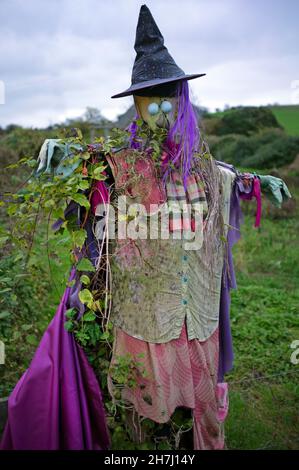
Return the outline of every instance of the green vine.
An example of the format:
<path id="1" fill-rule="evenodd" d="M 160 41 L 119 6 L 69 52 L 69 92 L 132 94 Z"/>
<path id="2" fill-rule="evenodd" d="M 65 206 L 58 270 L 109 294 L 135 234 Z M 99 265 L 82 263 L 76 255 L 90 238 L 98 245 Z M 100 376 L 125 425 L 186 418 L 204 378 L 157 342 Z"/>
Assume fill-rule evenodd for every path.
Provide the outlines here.
<path id="1" fill-rule="evenodd" d="M 83 249 L 88 238 L 85 223 L 91 213 L 91 197 L 95 182 L 106 179 L 104 172 L 107 167 L 105 156 L 118 149 L 127 147 L 130 136 L 128 131 L 114 129 L 109 138 L 97 138 L 94 145 L 89 145 L 84 142 L 80 130 L 76 130 L 73 136 L 62 137 L 58 143 L 74 148 L 72 152 L 63 159 L 64 168 L 74 167 L 74 171 L 67 177 L 54 173 L 58 163 L 54 161 L 50 171 L 37 175 L 38 162 L 30 157 L 21 159 L 17 164 L 9 165 L 12 169 L 18 167 L 30 169 L 31 175 L 24 185 L 15 193 L 8 193 L 4 196 L 9 200 L 7 211 L 9 218 L 9 230 L 1 233 L 2 242 L 12 244 L 24 259 L 24 265 L 28 264 L 36 235 L 41 224 L 60 220 L 59 232 L 67 242 L 70 264 L 75 268 L 82 286 L 78 297 L 86 309 L 79 319 L 77 310 L 72 308 L 66 312 L 65 328 L 74 335 L 77 342 L 84 348 L 100 382 L 112 437 L 112 446 L 116 449 L 162 449 L 177 448 L 177 442 L 174 437 L 179 432 L 186 432 L 191 422 L 180 424 L 175 415 L 169 424 L 171 431 L 163 434 L 165 426 L 143 419 L 142 424 L 144 438 L 142 443 L 138 443 L 132 434 L 132 429 L 128 424 L 128 410 L 121 397 L 121 389 L 126 386 L 133 388 L 138 386 L 138 377 L 147 377 L 140 357 L 135 358 L 130 355 L 120 356 L 111 365 L 111 354 L 113 342 L 113 326 L 109 321 L 104 325 L 102 321 L 102 313 L 107 303 L 111 298 L 111 294 L 99 289 L 99 276 Z M 166 134 L 166 129 L 157 128 L 154 132 L 139 119 L 137 125 L 136 141 L 142 143 L 142 151 L 138 150 L 138 156 L 150 148 L 153 161 L 158 164 Z M 116 391 L 112 398 L 109 393 L 107 379 L 110 375 Z M 72 203 L 80 213 L 79 220 L 77 214 L 67 215 L 66 210 Z M 72 287 L 76 280 L 67 284 Z"/>

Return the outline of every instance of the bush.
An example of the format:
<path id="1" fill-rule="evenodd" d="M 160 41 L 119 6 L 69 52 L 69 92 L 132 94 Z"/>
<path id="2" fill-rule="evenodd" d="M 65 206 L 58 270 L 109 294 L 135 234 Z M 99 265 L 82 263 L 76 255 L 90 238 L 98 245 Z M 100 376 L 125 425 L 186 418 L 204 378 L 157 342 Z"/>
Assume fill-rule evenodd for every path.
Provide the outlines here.
<path id="1" fill-rule="evenodd" d="M 229 135 L 215 139 L 209 139 L 209 144 L 211 152 L 216 159 L 230 163 L 234 165 L 240 165 L 244 159 L 254 154 L 257 148 L 257 143 L 255 139 L 251 139 L 244 136 L 234 135 Z"/>
<path id="2" fill-rule="evenodd" d="M 32 264 L 24 271 L 21 266 L 22 260 L 16 254 L 10 253 L 4 258 L 0 260 L 0 340 L 4 342 L 5 346 L 6 360 L 5 365 L 0 368 L 0 397 L 8 394 L 28 365 L 39 341 L 45 329 L 51 318 L 51 313 L 48 300 L 49 294 L 49 280 L 47 274 L 42 268 L 35 264 Z"/>
<path id="3" fill-rule="evenodd" d="M 7 148 L 13 151 L 17 154 L 19 158 L 26 156 L 37 156 L 39 152 L 40 148 L 42 144 L 46 138 L 57 137 L 57 131 L 51 135 L 52 134 L 48 131 L 37 129 L 25 129 L 18 127 L 14 128 L 7 132 L 0 142 L 0 146 Z"/>
<path id="4" fill-rule="evenodd" d="M 267 128 L 281 128 L 270 108 L 264 107 L 238 107 L 225 111 L 219 122 L 215 121 L 213 126 L 211 126 L 215 135 L 238 134 L 248 136 L 261 130 Z"/>
<path id="5" fill-rule="evenodd" d="M 245 166 L 260 168 L 282 167 L 284 165 L 292 163 L 296 157 L 299 153 L 299 138 L 293 137 L 289 137 L 285 136 L 284 138 L 277 139 L 258 148 L 258 149 L 253 156 L 245 158 L 242 164 Z"/>
<path id="6" fill-rule="evenodd" d="M 216 116 L 212 117 L 205 117 L 200 121 L 201 127 L 205 134 L 212 135 L 218 135 L 218 131 L 221 125 L 221 118 Z"/>
<path id="7" fill-rule="evenodd" d="M 271 129 L 249 137 L 237 135 L 229 135 L 221 137 L 213 137 L 209 139 L 209 143 L 211 152 L 215 158 L 232 164 L 236 166 L 241 166 L 260 169 L 265 168 L 280 167 L 293 162 L 296 157 L 299 153 L 299 138 L 287 136 L 283 131 L 276 129 Z"/>

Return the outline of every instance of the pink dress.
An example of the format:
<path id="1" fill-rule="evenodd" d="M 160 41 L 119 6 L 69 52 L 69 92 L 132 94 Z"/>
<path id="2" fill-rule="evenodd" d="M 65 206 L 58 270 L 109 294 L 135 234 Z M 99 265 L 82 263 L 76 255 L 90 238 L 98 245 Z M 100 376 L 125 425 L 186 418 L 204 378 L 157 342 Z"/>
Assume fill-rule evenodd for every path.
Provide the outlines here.
<path id="1" fill-rule="evenodd" d="M 128 355 L 135 361 L 140 363 L 140 369 L 136 374 L 137 386 L 132 387 L 124 386 L 121 393 L 122 400 L 132 405 L 139 416 L 147 418 L 159 423 L 167 423 L 177 407 L 191 408 L 193 417 L 193 443 L 194 449 L 201 450 L 224 449 L 224 432 L 223 423 L 227 413 L 228 405 L 227 383 L 217 383 L 219 352 L 219 326 L 207 340 L 188 339 L 186 323 L 186 318 L 181 331 L 180 337 L 164 343 L 154 343 L 142 340 L 128 334 L 119 327 L 115 327 L 114 333 L 115 337 L 111 365 L 117 367 L 118 357 Z M 146 177 L 141 180 L 143 185 L 147 185 L 148 190 L 145 205 L 155 202 L 163 201 L 165 197 L 153 174 L 149 172 L 149 167 L 143 167 L 139 161 L 138 166 L 138 174 L 145 172 Z M 117 171 L 126 167 L 123 160 L 119 155 L 114 158 L 108 158 L 116 181 L 116 188 L 123 186 L 126 182 L 124 173 Z M 115 386 L 110 375 L 108 379 L 110 393 L 114 396 Z M 134 196 L 138 195 L 138 187 L 134 186 Z M 142 371 L 146 371 L 145 377 Z"/>
<path id="2" fill-rule="evenodd" d="M 218 328 L 207 341 L 201 342 L 196 339 L 189 341 L 187 337 L 185 323 L 180 338 L 161 344 L 145 342 L 129 335 L 117 327 L 112 362 L 117 361 L 117 356 L 129 354 L 137 361 L 142 361 L 142 367 L 147 371 L 147 376 L 138 378 L 138 387 L 131 388 L 125 387 L 122 392 L 122 399 L 133 404 L 138 415 L 148 418 L 158 423 L 167 423 L 177 407 L 185 407 L 193 410 L 193 445 L 195 450 L 201 450 L 224 449 L 224 433 L 223 422 L 227 413 L 227 393 L 226 384 L 217 384 L 217 380 L 219 349 Z"/>

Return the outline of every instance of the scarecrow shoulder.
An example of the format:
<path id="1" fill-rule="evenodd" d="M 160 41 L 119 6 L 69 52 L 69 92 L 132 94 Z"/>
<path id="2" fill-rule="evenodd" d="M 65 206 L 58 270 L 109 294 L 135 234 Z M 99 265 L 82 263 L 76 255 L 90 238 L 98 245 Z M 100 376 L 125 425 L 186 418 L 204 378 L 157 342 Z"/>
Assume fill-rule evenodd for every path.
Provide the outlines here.
<path id="1" fill-rule="evenodd" d="M 233 166 L 225 163 L 226 162 L 221 162 L 217 161 L 217 166 L 220 172 L 222 181 L 222 184 L 225 189 L 225 192 L 230 192 L 237 177 L 237 173 Z"/>

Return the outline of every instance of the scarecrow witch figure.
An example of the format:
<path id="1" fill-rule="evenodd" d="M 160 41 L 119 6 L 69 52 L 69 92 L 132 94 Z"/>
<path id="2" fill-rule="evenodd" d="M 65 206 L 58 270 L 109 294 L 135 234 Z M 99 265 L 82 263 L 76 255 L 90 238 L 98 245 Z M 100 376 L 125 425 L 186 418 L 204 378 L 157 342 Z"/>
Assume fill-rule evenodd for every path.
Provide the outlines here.
<path id="1" fill-rule="evenodd" d="M 113 324 L 113 342 L 107 378 L 107 388 L 114 404 L 121 403 L 125 409 L 128 430 L 131 440 L 141 444 L 147 437 L 143 422 L 159 423 L 165 435 L 170 431 L 173 414 L 179 409 L 192 413 L 193 449 L 224 449 L 224 423 L 228 410 L 228 385 L 223 377 L 232 368 L 233 354 L 229 315 L 230 289 L 236 287 L 231 247 L 238 240 L 241 218 L 240 200 L 256 198 L 257 207 L 255 225 L 259 226 L 261 214 L 261 189 L 279 204 L 290 195 L 284 182 L 280 178 L 240 172 L 231 165 L 217 161 L 211 156 L 207 145 L 201 138 L 196 116 L 189 97 L 188 80 L 203 77 L 203 73 L 188 75 L 177 65 L 165 46 L 163 37 L 147 6 L 141 6 L 136 32 L 135 49 L 137 54 L 133 68 L 131 87 L 111 98 L 133 95 L 137 115 L 125 132 L 126 138 L 123 145 L 108 149 L 103 142 L 87 146 L 93 163 L 106 161 L 104 176 L 85 191 L 91 203 L 90 210 L 70 204 L 65 213 L 66 219 L 71 212 L 78 214 L 78 223 L 87 227 L 87 240 L 83 248 L 94 265 L 93 279 L 102 279 L 112 296 L 104 292 L 105 307 L 101 325 Z M 9 415 L 2 442 L 3 449 L 108 449 L 111 445 L 106 419 L 109 414 L 93 370 L 83 350 L 64 327 L 66 309 L 72 307 L 82 317 L 87 303 L 80 294 L 82 283 L 74 265 L 69 278 L 75 282 L 67 287 L 57 312 L 42 340 L 29 368 L 19 382 L 9 398 Z M 48 141 L 41 150 L 37 176 L 50 166 L 54 147 L 60 143 Z M 53 165 L 53 172 L 65 178 L 81 170 L 79 162 L 71 168 Z M 130 378 L 121 383 L 118 373 L 125 358 L 129 358 Z M 112 226 L 112 214 L 118 222 L 116 233 Z M 152 230 L 163 225 L 164 229 L 154 236 Z M 121 213 L 119 200 L 124 201 L 125 213 Z"/>

